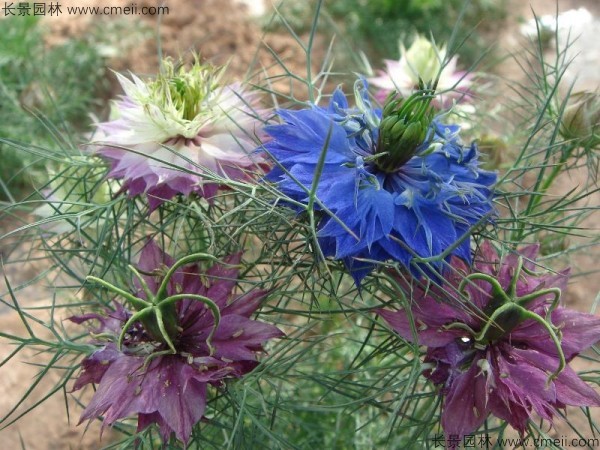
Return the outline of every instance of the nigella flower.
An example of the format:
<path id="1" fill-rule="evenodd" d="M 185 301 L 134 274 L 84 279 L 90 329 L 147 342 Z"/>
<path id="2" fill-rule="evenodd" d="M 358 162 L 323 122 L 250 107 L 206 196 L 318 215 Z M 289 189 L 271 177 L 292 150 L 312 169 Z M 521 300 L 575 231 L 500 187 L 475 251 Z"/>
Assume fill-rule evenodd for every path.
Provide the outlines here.
<path id="1" fill-rule="evenodd" d="M 94 277 L 90 279 L 119 294 L 128 300 L 137 311 L 133 312 L 115 302 L 116 309 L 102 314 L 89 314 L 73 317 L 73 321 L 80 323 L 95 319 L 99 324 L 92 332 L 100 348 L 82 361 L 82 371 L 74 386 L 75 391 L 90 383 L 98 384 L 91 401 L 82 413 L 81 421 L 103 416 L 106 425 L 137 414 L 139 431 L 154 423 L 158 425 L 163 440 L 167 442 L 173 433 L 180 440 L 187 444 L 193 427 L 205 415 L 208 385 L 220 386 L 228 378 L 240 378 L 258 365 L 256 357 L 264 342 L 284 335 L 276 326 L 250 319 L 265 295 L 265 291 L 255 290 L 239 296 L 231 296 L 237 280 L 238 269 L 232 266 L 240 263 L 241 255 L 237 254 L 227 257 L 224 264 L 215 264 L 203 274 L 193 262 L 209 255 L 199 254 L 186 257 L 176 262 L 150 241 L 141 253 L 138 273 L 135 268 L 137 292 L 135 296 Z"/>
<path id="2" fill-rule="evenodd" d="M 263 146 L 276 161 L 276 165 L 268 175 L 268 180 L 275 182 L 282 192 L 295 201 L 308 204 L 310 189 L 316 185 L 315 209 L 322 212 L 318 225 L 319 243 L 324 255 L 343 260 L 358 284 L 374 267 L 373 261 L 397 260 L 417 275 L 430 267 L 440 271 L 444 262 L 435 260 L 418 270 L 411 264 L 414 256 L 427 258 L 438 255 L 453 246 L 452 252 L 468 261 L 470 257 L 468 232 L 470 227 L 492 214 L 490 186 L 495 182 L 495 174 L 479 169 L 479 153 L 475 144 L 465 147 L 460 143 L 458 126 L 441 124 L 441 117 L 433 119 L 429 102 L 433 96 L 432 90 L 422 90 L 405 100 L 390 98 L 383 111 L 371 107 L 364 82 L 360 79 L 355 86 L 355 95 L 358 108 L 351 109 L 340 89 L 336 90 L 327 109 L 313 104 L 310 108 L 297 111 L 281 109 L 278 113 L 285 123 L 264 128 L 272 139 Z M 457 244 L 458 239 L 466 233 L 467 237 Z"/>
<path id="3" fill-rule="evenodd" d="M 205 168 L 223 177 L 235 179 L 245 178 L 263 162 L 259 157 L 250 158 L 249 152 L 257 146 L 254 140 L 255 129 L 260 125 L 257 94 L 245 92 L 240 84 L 221 86 L 220 81 L 223 71 L 196 62 L 188 72 L 184 67 L 175 68 L 170 60 L 163 62 L 162 73 L 153 81 L 145 82 L 132 74 L 132 81 L 121 75 L 116 74 L 126 94 L 116 104 L 119 118 L 99 124 L 96 139 L 101 147 L 98 152 L 113 164 L 108 176 L 124 180 L 124 187 L 131 197 L 141 194 L 147 195 L 151 209 L 180 193 L 186 196 L 193 193 L 210 198 L 216 193 L 219 185 L 205 181 L 199 173 Z"/>
<path id="4" fill-rule="evenodd" d="M 448 277 L 445 292 L 436 292 L 447 300 L 442 303 L 433 298 L 433 290 L 426 292 L 417 287 L 413 298 L 412 315 L 417 335 L 413 335 L 408 313 L 404 311 L 377 311 L 401 337 L 427 347 L 425 376 L 440 387 L 443 395 L 442 426 L 447 436 L 462 438 L 478 429 L 490 414 L 506 421 L 523 435 L 533 413 L 551 422 L 557 411 L 567 405 L 582 406 L 600 406 L 600 396 L 567 365 L 576 355 L 600 340 L 600 318 L 558 306 L 561 293 L 566 287 L 569 270 L 552 274 L 534 272 L 538 246 L 528 246 L 518 255 L 513 253 L 501 259 L 489 243 L 483 242 L 472 271 L 459 259 L 452 260 L 456 273 Z M 460 303 L 458 291 L 468 295 L 469 303 Z"/>
<path id="5" fill-rule="evenodd" d="M 441 105 L 446 105 L 453 99 L 459 100 L 467 94 L 472 82 L 472 75 L 456 69 L 458 57 L 454 56 L 449 61 L 445 61 L 447 53 L 444 46 L 439 47 L 424 37 L 417 35 L 414 41 L 408 50 L 401 46 L 401 57 L 398 61 L 385 59 L 386 71 L 379 70 L 379 76 L 370 78 L 369 82 L 380 90 L 376 91 L 375 98 L 382 103 L 391 92 L 396 91 L 406 98 L 418 89 L 420 80 L 430 84 L 437 78 L 437 90 L 444 92 L 444 98 L 438 98 L 436 104 Z"/>

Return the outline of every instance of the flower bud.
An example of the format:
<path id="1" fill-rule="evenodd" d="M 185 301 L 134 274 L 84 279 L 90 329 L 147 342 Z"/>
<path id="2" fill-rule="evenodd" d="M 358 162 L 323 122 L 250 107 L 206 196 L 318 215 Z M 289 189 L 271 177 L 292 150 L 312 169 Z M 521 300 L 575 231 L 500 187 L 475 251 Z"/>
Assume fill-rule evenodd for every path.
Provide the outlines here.
<path id="1" fill-rule="evenodd" d="M 432 83 L 439 75 L 443 68 L 442 63 L 446 55 L 446 50 L 444 46 L 438 47 L 432 42 L 423 36 L 417 35 L 411 46 L 407 50 L 402 45 L 401 50 L 407 68 L 406 72 L 412 79 L 415 86 L 419 85 L 419 80 L 423 80 L 427 83 Z"/>
<path id="2" fill-rule="evenodd" d="M 433 119 L 433 109 L 430 104 L 434 94 L 434 89 L 422 89 L 406 99 L 398 98 L 396 91 L 389 95 L 383 109 L 383 116 L 379 128 L 379 136 L 376 155 L 382 155 L 376 159 L 376 164 L 379 169 L 385 172 L 393 172 L 410 160 L 418 148 L 426 138 L 429 127 Z"/>
<path id="3" fill-rule="evenodd" d="M 565 108 L 560 126 L 560 133 L 563 138 L 569 140 L 578 140 L 581 146 L 593 148 L 600 145 L 600 95 L 596 92 L 579 92 L 574 94 L 570 97 L 566 108 Z"/>

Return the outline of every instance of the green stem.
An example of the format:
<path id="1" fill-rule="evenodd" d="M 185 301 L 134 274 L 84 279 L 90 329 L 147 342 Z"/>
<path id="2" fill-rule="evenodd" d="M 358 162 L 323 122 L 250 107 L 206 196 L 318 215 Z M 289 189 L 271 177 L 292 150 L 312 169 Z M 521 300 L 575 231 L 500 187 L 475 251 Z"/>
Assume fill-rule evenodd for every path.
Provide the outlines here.
<path id="1" fill-rule="evenodd" d="M 574 146 L 569 146 L 567 150 L 563 152 L 557 164 L 553 166 L 552 170 L 548 176 L 544 176 L 544 172 L 545 166 L 539 176 L 545 181 L 539 182 L 535 188 L 526 209 L 526 213 L 531 213 L 538 206 L 541 201 L 543 196 L 551 186 L 576 147 Z M 516 237 L 513 241 L 518 243 L 522 240 L 525 229 L 525 222 L 520 222 Z M 548 157 L 546 157 L 546 161 L 548 161 Z"/>
<path id="2" fill-rule="evenodd" d="M 145 372 L 149 365 L 152 360 L 156 358 L 161 356 L 174 354 L 173 350 L 168 349 L 170 350 L 165 350 L 151 353 L 145 358 L 144 363 L 142 367 L 142 372 Z"/>
<path id="3" fill-rule="evenodd" d="M 501 299 L 505 302 L 511 302 L 511 300 L 503 289 L 500 284 L 496 279 L 489 275 L 481 273 L 474 273 L 465 277 L 460 283 L 458 287 L 458 292 L 464 292 L 466 284 L 478 279 L 488 282 L 492 288 L 492 294 L 493 298 Z"/>
<path id="4" fill-rule="evenodd" d="M 496 309 L 494 311 L 489 318 L 482 329 L 479 334 L 475 335 L 475 341 L 479 342 L 486 337 L 489 330 L 491 326 L 495 326 L 504 332 L 509 331 L 501 329 L 496 323 L 496 319 L 502 314 L 513 309 L 517 309 L 520 313 L 522 310 L 526 311 L 525 309 L 514 303 L 510 302 L 504 304 Z M 487 341 L 491 340 L 488 337 L 486 340 Z"/>
<path id="5" fill-rule="evenodd" d="M 460 322 L 454 322 L 447 325 L 444 325 L 442 328 L 446 330 L 457 329 L 463 330 L 467 332 L 472 336 L 476 336 L 475 332 L 472 328 L 465 324 Z"/>
<path id="6" fill-rule="evenodd" d="M 544 327 L 550 336 L 555 346 L 558 353 L 559 359 L 559 365 L 556 370 L 556 371 L 551 374 L 547 381 L 549 383 L 558 377 L 558 376 L 566 366 L 566 362 L 563 350 L 562 349 L 561 343 L 556 334 L 553 327 L 543 318 L 537 314 L 531 311 L 525 310 L 524 309 L 523 313 L 525 317 L 534 320 Z"/>
<path id="7" fill-rule="evenodd" d="M 146 282 L 138 270 L 132 265 L 128 265 L 129 270 L 131 271 L 138 280 L 143 290 L 146 295 L 148 301 L 154 303 L 154 295 L 149 288 Z"/>
<path id="8" fill-rule="evenodd" d="M 165 342 L 169 347 L 172 353 L 175 354 L 176 350 L 174 345 L 165 327 L 164 323 L 163 314 L 160 306 L 154 307 L 156 316 L 156 320 L 162 336 Z"/>
<path id="9" fill-rule="evenodd" d="M 507 293 L 510 298 L 515 298 L 516 296 L 517 283 L 523 266 L 523 260 L 522 256 L 519 256 L 518 259 L 516 268 L 512 279 L 511 280 Z"/>
<path id="10" fill-rule="evenodd" d="M 561 292 L 560 288 L 554 287 L 556 288 L 550 288 L 534 292 L 524 296 L 516 298 L 515 302 L 521 306 L 525 306 L 531 301 L 542 296 L 550 294 L 554 296 L 552 303 L 548 311 L 547 310 L 546 318 L 548 318 L 552 311 L 554 311 L 559 304 L 562 292 Z"/>

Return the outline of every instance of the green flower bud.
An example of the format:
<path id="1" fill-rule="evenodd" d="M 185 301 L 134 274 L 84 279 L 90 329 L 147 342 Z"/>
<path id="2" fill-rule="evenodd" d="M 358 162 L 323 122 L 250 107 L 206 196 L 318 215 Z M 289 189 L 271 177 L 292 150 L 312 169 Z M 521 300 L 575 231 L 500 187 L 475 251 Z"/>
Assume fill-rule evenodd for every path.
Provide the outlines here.
<path id="1" fill-rule="evenodd" d="M 568 140 L 578 140 L 580 145 L 584 147 L 592 148 L 600 146 L 600 96 L 598 92 L 579 92 L 574 94 L 569 98 L 567 106 L 564 111 L 559 130 L 562 137 Z"/>
<path id="2" fill-rule="evenodd" d="M 390 133 L 393 136 L 401 136 L 413 125 L 416 123 L 412 123 L 407 126 L 403 121 L 398 121 L 394 123 L 393 121 L 390 121 L 391 126 Z"/>
<path id="3" fill-rule="evenodd" d="M 510 155 L 508 146 L 502 138 L 492 134 L 483 134 L 477 141 L 479 149 L 487 158 L 482 159 L 482 168 L 489 170 L 495 170 L 499 169 L 505 158 Z"/>
<path id="4" fill-rule="evenodd" d="M 387 99 L 383 109 L 383 115 L 379 128 L 379 136 L 376 154 L 376 164 L 379 169 L 385 172 L 394 172 L 412 158 L 416 150 L 424 141 L 433 118 L 434 111 L 430 104 L 436 89 L 421 89 L 406 99 L 397 98 L 397 93 L 393 92 Z"/>

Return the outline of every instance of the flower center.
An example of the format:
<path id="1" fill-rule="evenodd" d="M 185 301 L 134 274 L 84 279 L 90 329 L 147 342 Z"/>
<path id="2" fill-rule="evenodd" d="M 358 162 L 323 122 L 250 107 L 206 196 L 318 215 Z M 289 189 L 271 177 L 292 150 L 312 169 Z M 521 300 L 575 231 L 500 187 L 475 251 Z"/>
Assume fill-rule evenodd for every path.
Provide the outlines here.
<path id="1" fill-rule="evenodd" d="M 149 95 L 148 102 L 157 105 L 162 111 L 174 113 L 180 118 L 189 121 L 194 120 L 202 111 L 206 104 L 217 88 L 222 71 L 208 65 L 201 65 L 197 59 L 188 71 L 182 64 L 174 65 L 172 61 L 165 60 L 162 67 L 162 71 L 158 78 L 148 85 Z"/>
<path id="2" fill-rule="evenodd" d="M 379 127 L 379 135 L 375 154 L 376 158 L 375 163 L 378 168 L 386 173 L 390 173 L 395 171 L 411 159 L 426 139 L 434 113 L 431 103 L 435 93 L 435 88 L 430 89 L 421 84 L 421 89 L 406 99 L 398 98 L 398 94 L 395 90 L 389 95 L 384 106 L 382 117 Z"/>

